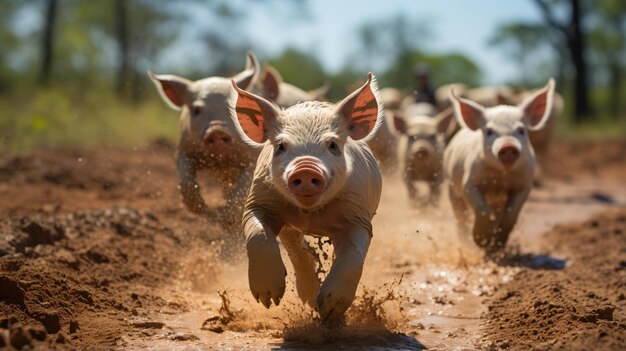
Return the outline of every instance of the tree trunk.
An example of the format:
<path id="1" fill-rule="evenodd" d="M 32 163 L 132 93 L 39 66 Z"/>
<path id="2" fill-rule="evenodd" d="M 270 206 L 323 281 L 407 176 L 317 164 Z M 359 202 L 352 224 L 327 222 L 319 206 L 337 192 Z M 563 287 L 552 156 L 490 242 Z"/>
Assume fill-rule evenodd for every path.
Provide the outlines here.
<path id="1" fill-rule="evenodd" d="M 572 11 L 571 15 L 570 34 L 568 40 L 568 46 L 570 51 L 572 62 L 576 71 L 575 84 L 575 118 L 576 122 L 581 122 L 589 118 L 591 114 L 591 110 L 589 102 L 589 89 L 587 73 L 587 63 L 585 58 L 586 46 L 584 35 L 581 27 L 582 13 L 579 0 L 571 0 Z"/>
<path id="2" fill-rule="evenodd" d="M 115 3 L 114 14 L 116 30 L 116 36 L 118 44 L 118 51 L 119 49 L 118 57 L 119 61 L 118 65 L 116 85 L 116 90 L 119 95 L 125 95 L 128 88 L 127 84 L 130 82 L 129 76 L 130 68 L 130 61 L 128 33 L 128 19 L 127 2 L 124 0 L 116 0 Z"/>
<path id="3" fill-rule="evenodd" d="M 41 63 L 38 81 L 42 84 L 46 84 L 49 82 L 53 64 L 53 54 L 54 32 L 57 13 L 57 0 L 47 0 L 44 25 L 41 45 Z"/>
<path id="4" fill-rule="evenodd" d="M 610 97 L 609 104 L 611 116 L 615 119 L 619 119 L 621 112 L 621 93 L 622 71 L 618 56 L 616 60 L 612 60 L 610 67 Z"/>

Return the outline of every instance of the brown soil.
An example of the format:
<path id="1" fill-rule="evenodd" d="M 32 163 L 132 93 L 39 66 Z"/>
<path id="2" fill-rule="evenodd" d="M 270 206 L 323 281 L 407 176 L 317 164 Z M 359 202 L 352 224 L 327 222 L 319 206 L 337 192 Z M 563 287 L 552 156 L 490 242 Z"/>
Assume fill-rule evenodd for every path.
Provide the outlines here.
<path id="1" fill-rule="evenodd" d="M 219 228 L 185 210 L 179 200 L 172 145 L 161 142 L 139 150 L 40 150 L 21 155 L 0 155 L 0 348 L 8 343 L 17 348 L 28 345 L 37 349 L 96 348 L 148 348 L 169 349 L 193 345 L 201 349 L 227 346 L 250 349 L 293 348 L 361 349 L 367 347 L 402 349 L 461 349 L 506 347 L 624 349 L 624 308 L 624 238 L 621 232 L 624 211 L 607 214 L 593 222 L 559 227 L 540 238 L 548 253 L 568 257 L 569 266 L 563 271 L 538 271 L 516 266 L 470 261 L 455 249 L 449 208 L 424 213 L 408 208 L 396 193 L 404 190 L 399 183 L 387 183 L 381 210 L 374 223 L 377 230 L 368 258 L 359 297 L 347 317 L 349 327 L 329 328 L 315 321 L 315 313 L 302 307 L 294 296 L 292 281 L 281 306 L 266 312 L 250 297 L 241 245 L 225 246 Z M 574 155 L 557 171 L 548 170 L 552 184 L 571 183 L 584 176 L 616 184 L 626 169 L 623 142 L 609 142 L 587 149 L 569 144 L 555 147 L 551 155 Z M 531 214 L 553 194 L 550 186 L 529 203 L 531 218 L 549 217 L 548 213 Z M 214 190 L 205 193 L 213 206 L 221 201 Z M 597 160 L 607 148 L 612 150 L 599 166 Z M 490 311 L 480 312 L 487 298 Z M 529 314 L 528 322 L 519 318 L 523 312 Z M 482 336 L 475 335 L 482 324 Z"/>
<path id="2" fill-rule="evenodd" d="M 511 282 L 501 286 L 498 292 L 488 300 L 489 310 L 485 317 L 484 334 L 484 343 L 494 349 L 529 350 L 550 350 L 554 349 L 573 350 L 623 350 L 626 342 L 626 208 L 609 211 L 581 224 L 558 226 L 545 235 L 549 252 L 567 258 L 569 264 L 565 270 L 534 270 L 526 269 L 517 274 Z"/>

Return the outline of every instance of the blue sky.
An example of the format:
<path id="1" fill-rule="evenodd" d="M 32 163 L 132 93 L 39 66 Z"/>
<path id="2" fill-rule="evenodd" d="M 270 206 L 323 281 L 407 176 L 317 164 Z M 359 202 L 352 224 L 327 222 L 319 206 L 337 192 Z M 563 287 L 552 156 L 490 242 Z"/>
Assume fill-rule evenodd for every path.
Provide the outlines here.
<path id="1" fill-rule="evenodd" d="M 385 19 L 401 13 L 416 21 L 427 20 L 431 25 L 431 38 L 425 38 L 424 47 L 435 52 L 458 51 L 467 55 L 479 64 L 485 75 L 485 83 L 495 84 L 502 83 L 516 75 L 516 66 L 507 59 L 501 48 L 490 48 L 486 43 L 499 24 L 515 20 L 540 20 L 540 13 L 531 0 L 391 0 L 369 1 L 347 0 L 309 0 L 310 19 L 289 20 L 284 11 L 295 10 L 294 6 L 279 5 L 281 1 L 275 1 L 269 9 L 248 5 L 244 31 L 263 47 L 270 54 L 277 54 L 287 46 L 294 46 L 314 53 L 327 69 L 333 71 L 341 68 L 345 64 L 348 55 L 356 49 L 356 28 L 364 22 Z"/>
<path id="2" fill-rule="evenodd" d="M 302 8 L 293 4 L 299 0 L 227 0 L 245 15 L 236 28 L 228 28 L 229 23 L 221 23 L 206 7 L 194 6 L 189 12 L 194 18 L 194 22 L 220 26 L 236 40 L 241 36 L 250 37 L 260 59 L 278 55 L 287 47 L 295 47 L 315 55 L 330 73 L 345 67 L 348 58 L 353 56 L 358 48 L 357 29 L 365 22 L 387 20 L 401 14 L 414 21 L 429 23 L 430 35 L 420 44 L 422 48 L 434 53 L 459 52 L 469 57 L 479 65 L 484 75 L 484 84 L 503 84 L 519 77 L 519 68 L 506 55 L 503 48 L 490 47 L 487 42 L 500 24 L 516 21 L 541 21 L 541 13 L 532 0 L 323 0 L 307 0 L 306 4 L 308 16 L 299 16 L 293 13 Z M 160 65 L 164 67 L 185 69 L 185 67 L 203 65 L 211 58 L 198 49 L 202 28 L 192 27 L 191 31 L 179 37 L 179 42 L 163 56 Z"/>

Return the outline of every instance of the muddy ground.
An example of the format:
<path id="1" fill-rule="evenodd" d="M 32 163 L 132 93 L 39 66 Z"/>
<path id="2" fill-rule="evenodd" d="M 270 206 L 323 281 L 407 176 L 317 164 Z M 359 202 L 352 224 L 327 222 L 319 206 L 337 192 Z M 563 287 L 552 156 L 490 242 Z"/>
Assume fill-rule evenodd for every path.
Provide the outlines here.
<path id="1" fill-rule="evenodd" d="M 0 349 L 4 344 L 39 349 L 328 349 L 540 349 L 622 350 L 626 348 L 626 240 L 624 234 L 626 227 L 626 143 L 622 141 L 560 143 L 552 151 L 542 186 L 533 190 L 502 259 L 488 262 L 470 255 L 458 246 L 451 212 L 444 197 L 438 208 L 423 210 L 410 206 L 401 183 L 394 178 L 386 179 L 379 212 L 374 221 L 375 233 L 358 296 L 346 319 L 346 325 L 331 328 L 319 324 L 314 313 L 297 300 L 291 277 L 281 306 L 267 310 L 255 302 L 247 289 L 247 272 L 241 243 L 225 245 L 220 228 L 184 210 L 178 197 L 172 145 L 161 141 L 137 150 L 42 150 L 19 155 L 0 155 Z M 212 205 L 220 205 L 218 193 L 207 189 L 206 194 Z"/>

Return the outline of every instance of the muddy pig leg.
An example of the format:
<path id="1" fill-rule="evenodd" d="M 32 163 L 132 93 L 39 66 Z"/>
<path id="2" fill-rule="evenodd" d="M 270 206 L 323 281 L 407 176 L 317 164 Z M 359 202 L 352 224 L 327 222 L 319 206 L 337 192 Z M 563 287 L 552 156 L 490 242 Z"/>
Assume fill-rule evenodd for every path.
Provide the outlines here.
<path id="1" fill-rule="evenodd" d="M 316 299 L 318 310 L 323 320 L 335 320 L 343 315 L 353 302 L 355 295 L 361 276 L 364 262 L 369 246 L 371 238 L 371 231 L 360 227 L 354 227 L 346 233 L 340 233 L 330 236 L 334 247 L 335 259 L 327 276 L 321 287 Z"/>
<path id="2" fill-rule="evenodd" d="M 246 213 L 244 220 L 244 232 L 246 239 L 246 246 L 248 257 L 248 274 L 250 290 L 257 301 L 261 302 L 268 309 L 271 305 L 271 299 L 277 306 L 285 293 L 285 282 L 286 270 L 282 260 L 278 243 L 274 232 L 262 221 L 262 217 L 252 213 Z"/>
<path id="3" fill-rule="evenodd" d="M 187 155 L 183 152 L 179 152 L 177 155 L 177 167 L 179 179 L 180 194 L 181 194 L 184 205 L 191 211 L 197 214 L 207 214 L 209 210 L 204 201 L 200 193 L 200 187 L 196 180 L 196 169 L 192 164 Z"/>
<path id="4" fill-rule="evenodd" d="M 295 230 L 282 230 L 280 234 L 280 239 L 294 267 L 296 279 L 296 287 L 298 294 L 302 301 L 308 304 L 313 308 L 317 307 L 315 298 L 321 284 L 316 272 L 316 261 L 312 252 L 307 249 L 307 244 L 302 233 Z"/>
<path id="5" fill-rule="evenodd" d="M 494 249 L 495 251 L 504 247 L 513 228 L 517 221 L 520 212 L 529 194 L 530 190 L 529 189 L 509 194 L 506 206 L 503 210 L 498 221 L 497 228 L 497 235 L 495 236 Z"/>

